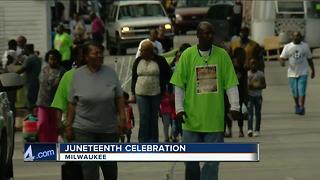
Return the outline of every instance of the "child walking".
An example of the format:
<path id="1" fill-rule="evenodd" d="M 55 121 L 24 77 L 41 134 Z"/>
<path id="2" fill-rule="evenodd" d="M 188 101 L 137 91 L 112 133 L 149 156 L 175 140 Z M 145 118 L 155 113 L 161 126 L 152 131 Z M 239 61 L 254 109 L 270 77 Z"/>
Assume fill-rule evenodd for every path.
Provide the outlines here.
<path id="1" fill-rule="evenodd" d="M 172 142 L 179 142 L 179 134 L 181 138 L 182 136 L 182 126 L 181 122 L 176 119 L 176 113 L 175 104 L 173 100 L 172 105 L 172 109 L 171 118 L 172 126 L 171 133 L 172 131 L 171 138 Z M 178 48 L 180 49 L 176 52 L 175 57 L 171 63 L 170 64 L 171 71 L 174 72 L 177 64 L 181 55 L 187 48 L 191 47 L 192 46 L 188 43 L 184 43 Z M 173 94 L 173 99 L 175 99 L 174 94 L 175 93 L 171 93 Z"/>
<path id="2" fill-rule="evenodd" d="M 57 142 L 58 138 L 58 126 L 56 110 L 50 107 L 60 80 L 64 72 L 63 68 L 60 64 L 62 57 L 58 50 L 51 50 L 46 53 L 45 59 L 48 64 L 42 69 L 39 77 L 40 85 L 37 101 L 38 110 L 37 114 L 38 120 L 38 142 Z"/>
<path id="3" fill-rule="evenodd" d="M 125 101 L 125 108 L 127 123 L 126 128 L 123 133 L 120 137 L 121 142 L 125 143 L 125 135 L 127 138 L 127 143 L 130 143 L 131 138 L 132 130 L 135 125 L 135 123 L 133 111 L 131 105 L 129 103 L 129 94 L 125 92 L 123 92 L 123 94 Z"/>
<path id="4" fill-rule="evenodd" d="M 266 88 L 266 85 L 265 76 L 263 72 L 258 70 L 257 68 L 258 64 L 256 60 L 252 58 L 249 62 L 250 71 L 249 69 L 248 74 L 248 112 L 249 116 L 248 125 L 248 136 L 251 137 L 253 136 L 256 137 L 260 135 L 261 116 L 262 98 L 262 90 Z M 256 122 L 254 132 L 253 131 L 253 124 L 254 114 Z"/>
<path id="5" fill-rule="evenodd" d="M 243 127 L 244 123 L 244 116 L 242 110 L 242 106 L 247 104 L 247 96 L 248 92 L 247 83 L 247 71 L 245 68 L 245 58 L 246 60 L 245 50 L 242 48 L 236 48 L 232 57 L 234 68 L 238 79 L 239 85 L 238 83 L 239 98 L 240 110 L 241 112 L 240 119 L 236 120 L 238 121 L 239 133 L 239 137 L 244 137 Z M 227 111 L 225 113 L 225 124 L 228 128 L 227 130 L 225 127 L 225 137 L 232 137 L 232 121 L 229 116 L 228 113 L 229 108 L 229 103 L 227 97 L 228 96 L 225 96 L 226 106 Z"/>
<path id="6" fill-rule="evenodd" d="M 163 141 L 168 142 L 170 142 L 169 129 L 170 125 L 172 128 L 172 121 L 171 117 L 173 109 L 171 104 L 172 100 L 170 100 L 170 94 L 169 92 L 165 92 L 162 97 L 162 100 L 160 104 L 160 114 L 162 119 L 163 125 L 164 136 L 165 140 Z M 171 133 L 170 135 L 172 135 L 172 130 Z"/>

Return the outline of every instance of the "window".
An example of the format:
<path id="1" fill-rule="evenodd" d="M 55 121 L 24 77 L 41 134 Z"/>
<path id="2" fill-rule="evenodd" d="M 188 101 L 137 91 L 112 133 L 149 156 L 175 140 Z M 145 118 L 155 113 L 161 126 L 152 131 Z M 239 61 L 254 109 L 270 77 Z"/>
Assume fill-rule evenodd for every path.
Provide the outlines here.
<path id="1" fill-rule="evenodd" d="M 277 1 L 276 5 L 277 9 L 277 13 L 284 14 L 304 14 L 304 6 L 303 1 L 299 2 L 283 2 Z"/>
<path id="2" fill-rule="evenodd" d="M 147 17 L 162 16 L 166 16 L 160 4 L 139 4 L 135 5 L 129 5 L 121 6 L 119 11 L 119 15 L 118 19 L 126 19 L 140 17 Z"/>

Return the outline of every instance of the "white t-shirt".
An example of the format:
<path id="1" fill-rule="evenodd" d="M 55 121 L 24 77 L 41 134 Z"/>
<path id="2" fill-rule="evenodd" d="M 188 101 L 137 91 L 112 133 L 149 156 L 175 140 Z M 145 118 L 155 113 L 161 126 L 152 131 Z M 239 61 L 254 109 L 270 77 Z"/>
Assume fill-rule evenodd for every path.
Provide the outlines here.
<path id="1" fill-rule="evenodd" d="M 292 42 L 290 43 L 285 45 L 283 50 L 280 56 L 280 58 L 287 58 L 289 59 L 288 68 L 288 77 L 298 77 L 302 75 L 307 75 L 308 73 L 308 59 L 310 59 L 312 58 L 312 54 L 309 47 L 307 43 L 302 42 L 299 44 L 295 44 Z"/>
<path id="2" fill-rule="evenodd" d="M 136 55 L 136 58 L 140 56 L 140 49 L 143 42 L 148 40 L 151 41 L 154 47 L 155 54 L 159 55 L 163 53 L 163 49 L 162 44 L 158 41 L 157 40 L 155 41 L 154 42 L 149 39 L 145 39 L 141 41 L 138 48 Z"/>
<path id="3" fill-rule="evenodd" d="M 15 50 L 6 50 L 3 55 L 1 60 L 2 68 L 5 69 L 7 68 L 8 56 L 9 55 L 14 59 L 12 63 L 11 61 L 11 65 L 13 62 L 14 64 L 17 58 L 17 55 Z"/>

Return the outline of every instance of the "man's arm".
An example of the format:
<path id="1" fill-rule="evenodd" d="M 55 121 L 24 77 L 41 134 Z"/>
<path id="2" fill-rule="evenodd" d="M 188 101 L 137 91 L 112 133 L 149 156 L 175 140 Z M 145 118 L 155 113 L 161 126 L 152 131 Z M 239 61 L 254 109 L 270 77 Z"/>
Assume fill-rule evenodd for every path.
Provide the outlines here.
<path id="1" fill-rule="evenodd" d="M 176 118 L 179 122 L 184 123 L 184 119 L 186 116 L 186 114 L 184 110 L 183 104 L 185 96 L 185 91 L 184 89 L 177 86 L 175 86 L 175 104 L 176 114 Z"/>
<path id="2" fill-rule="evenodd" d="M 134 103 L 136 102 L 135 91 L 136 84 L 138 76 L 137 71 L 137 67 L 140 61 L 138 58 L 137 58 L 133 64 L 132 71 L 131 89 L 131 92 L 129 100 L 130 103 Z"/>
<path id="3" fill-rule="evenodd" d="M 177 86 L 173 87 L 175 88 L 175 105 L 176 113 L 182 112 L 184 111 L 183 102 L 184 102 L 185 90 Z"/>
<path id="4" fill-rule="evenodd" d="M 240 119 L 240 111 L 239 94 L 238 87 L 236 86 L 234 86 L 226 90 L 226 93 L 228 97 L 231 108 L 230 106 L 230 112 L 232 116 L 233 119 L 238 120 Z"/>
<path id="5" fill-rule="evenodd" d="M 314 65 L 312 58 L 308 58 L 308 63 L 311 69 L 311 78 L 312 80 L 315 76 L 315 72 Z"/>
<path id="6" fill-rule="evenodd" d="M 285 61 L 289 60 L 288 59 L 288 58 L 279 57 L 279 59 L 278 59 L 280 63 L 280 64 L 283 68 L 285 65 Z"/>
<path id="7" fill-rule="evenodd" d="M 23 63 L 20 68 L 20 69 L 15 72 L 19 74 L 26 72 L 25 71 L 27 70 L 28 64 L 28 59 L 25 59 L 23 62 Z"/>
<path id="8" fill-rule="evenodd" d="M 283 49 L 279 58 L 278 59 L 280 63 L 280 64 L 283 68 L 285 65 L 285 61 L 289 60 L 288 59 L 287 45 L 285 45 Z"/>

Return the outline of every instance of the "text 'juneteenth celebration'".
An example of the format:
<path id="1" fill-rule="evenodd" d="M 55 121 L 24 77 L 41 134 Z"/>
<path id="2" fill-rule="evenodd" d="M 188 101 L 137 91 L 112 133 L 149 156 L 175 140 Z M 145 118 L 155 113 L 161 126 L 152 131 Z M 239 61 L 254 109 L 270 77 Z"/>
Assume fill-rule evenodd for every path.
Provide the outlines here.
<path id="1" fill-rule="evenodd" d="M 106 145 L 102 144 L 87 144 L 83 145 L 71 144 L 70 145 L 66 145 L 64 149 L 63 148 L 63 152 L 186 152 L 187 150 L 186 145 L 173 145 L 163 144 L 165 145 L 148 144 L 144 145 L 144 144 L 140 145 L 132 144 L 121 145 L 123 144 L 110 144 Z"/>

